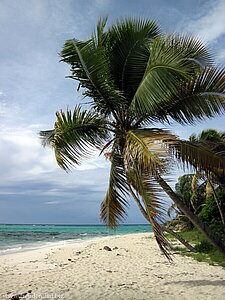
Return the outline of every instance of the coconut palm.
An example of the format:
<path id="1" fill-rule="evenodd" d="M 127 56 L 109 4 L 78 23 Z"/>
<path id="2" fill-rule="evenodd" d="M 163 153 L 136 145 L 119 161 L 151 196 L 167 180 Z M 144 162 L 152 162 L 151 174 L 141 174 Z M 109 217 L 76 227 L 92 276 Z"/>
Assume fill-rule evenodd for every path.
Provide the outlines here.
<path id="1" fill-rule="evenodd" d="M 189 142 L 185 141 L 181 143 L 171 145 L 176 148 L 176 154 L 179 159 L 190 165 L 195 166 L 195 170 L 197 170 L 196 174 L 186 175 L 182 177 L 189 176 L 192 178 L 192 195 L 189 200 L 189 205 L 191 205 L 195 211 L 195 215 L 197 213 L 200 207 L 201 203 L 201 197 L 198 193 L 198 181 L 200 180 L 204 182 L 201 185 L 205 187 L 205 193 L 206 199 L 213 196 L 215 202 L 217 206 L 220 216 L 222 224 L 225 225 L 224 216 L 222 210 L 222 203 L 218 199 L 216 191 L 216 187 L 220 186 L 223 190 L 225 186 L 224 177 L 224 167 L 218 165 L 219 160 L 216 159 L 224 157 L 225 151 L 225 133 L 214 129 L 206 129 L 201 132 L 197 135 L 193 133 L 189 138 Z M 204 154 L 211 153 L 207 160 L 206 158 L 208 156 Z"/>
<path id="2" fill-rule="evenodd" d="M 197 135 L 196 134 L 192 134 L 189 138 L 189 140 L 197 144 L 200 144 L 214 152 L 223 156 L 225 155 L 225 132 L 219 131 L 215 129 L 206 129 L 208 130 L 204 130 Z M 225 222 L 223 214 L 221 207 L 221 203 L 218 201 L 215 189 L 215 185 L 214 183 L 218 184 L 224 189 L 225 186 L 224 175 L 221 169 L 217 169 L 219 170 L 215 170 L 208 174 L 204 174 L 206 178 L 206 198 L 207 198 L 213 195 L 220 214 L 221 220 L 224 226 Z M 199 175 L 202 176 L 202 174 Z"/>
<path id="3" fill-rule="evenodd" d="M 71 67 L 71 73 L 69 77 L 79 82 L 78 90 L 82 90 L 83 96 L 88 98 L 89 109 L 83 109 L 77 104 L 73 111 L 61 111 L 56 113 L 55 129 L 41 132 L 43 144 L 53 146 L 57 162 L 61 168 L 67 171 L 74 165 L 80 164 L 83 160 L 91 156 L 93 149 L 97 149 L 109 159 L 111 166 L 108 191 L 101 205 L 100 215 L 102 220 L 109 226 L 116 226 L 124 219 L 130 196 L 136 201 L 142 212 L 151 224 L 157 241 L 162 251 L 168 256 L 168 242 L 164 235 L 161 225 L 164 210 L 157 183 L 172 197 L 178 207 L 197 225 L 198 220 L 175 194 L 162 177 L 168 170 L 169 162 L 165 155 L 165 149 L 159 147 L 159 143 L 176 140 L 175 136 L 166 130 L 156 127 L 156 122 L 169 123 L 173 121 L 183 124 L 189 124 L 224 112 L 224 104 L 225 72 L 215 67 L 209 54 L 202 43 L 198 40 L 188 36 L 162 34 L 160 29 L 154 21 L 131 18 L 120 20 L 106 29 L 106 19 L 100 18 L 95 33 L 86 42 L 75 39 L 67 40 L 61 52 L 62 61 L 68 63 Z M 177 140 L 174 148 L 179 157 L 183 152 Z M 216 157 L 215 162 L 215 168 L 225 162 Z M 207 162 L 211 153 L 205 153 L 203 159 Z"/>
<path id="4" fill-rule="evenodd" d="M 204 130 L 197 135 L 196 134 L 192 134 L 189 138 L 190 141 L 195 142 L 199 142 L 203 143 L 214 150 L 215 146 L 219 144 L 219 145 L 223 144 L 225 150 L 225 132 L 219 131 L 215 129 L 207 129 L 205 130 Z"/>
<path id="5" fill-rule="evenodd" d="M 215 129 L 206 129 L 201 132 L 197 135 L 193 134 L 189 137 L 189 141 L 193 143 L 197 146 L 202 146 L 206 149 L 208 149 L 214 153 L 223 156 L 225 156 L 225 132 L 219 131 Z M 223 170 L 220 168 L 218 169 L 211 169 L 211 176 L 224 190 L 225 186 L 225 183 Z"/>

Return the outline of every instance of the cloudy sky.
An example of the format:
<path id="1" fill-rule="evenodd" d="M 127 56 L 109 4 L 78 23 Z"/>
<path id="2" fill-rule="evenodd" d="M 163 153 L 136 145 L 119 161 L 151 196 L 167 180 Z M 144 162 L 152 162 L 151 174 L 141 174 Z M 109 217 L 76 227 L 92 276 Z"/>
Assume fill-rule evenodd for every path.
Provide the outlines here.
<path id="1" fill-rule="evenodd" d="M 189 33 L 200 38 L 207 43 L 219 65 L 225 65 L 225 0 L 89 0 L 0 0 L 0 35 L 1 39 L 0 58 L 0 223 L 34 223 L 95 224 L 99 223 L 99 206 L 104 196 L 107 187 L 108 175 L 108 163 L 97 155 L 70 174 L 66 174 L 56 165 L 51 149 L 42 149 L 37 133 L 41 130 L 51 129 L 54 123 L 55 111 L 73 106 L 81 101 L 81 95 L 76 92 L 76 83 L 64 77 L 69 74 L 69 66 L 59 62 L 59 53 L 66 39 L 75 37 L 79 39 L 87 39 L 94 30 L 96 22 L 100 16 L 109 16 L 109 24 L 113 22 L 119 17 L 130 16 L 137 16 L 148 17 L 156 20 L 166 32 Z M 187 138 L 192 132 L 198 132 L 205 128 L 217 128 L 224 131 L 224 116 L 189 127 L 182 127 L 174 124 L 170 127 L 183 138 Z M 135 206 L 131 205 L 128 211 L 127 223 L 143 223 L 143 219 Z"/>

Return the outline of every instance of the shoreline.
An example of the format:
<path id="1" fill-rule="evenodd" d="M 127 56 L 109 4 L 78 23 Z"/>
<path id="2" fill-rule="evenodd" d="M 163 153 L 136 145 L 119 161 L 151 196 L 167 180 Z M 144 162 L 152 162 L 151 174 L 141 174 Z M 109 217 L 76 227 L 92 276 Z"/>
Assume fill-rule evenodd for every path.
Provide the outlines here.
<path id="1" fill-rule="evenodd" d="M 69 224 L 65 225 L 59 224 L 36 224 L 38 225 L 22 224 L 17 225 L 11 224 L 0 225 L 0 256 L 4 254 L 21 252 L 46 247 L 50 247 L 58 244 L 79 243 L 88 240 L 127 234 L 134 233 L 153 232 L 149 224 L 126 224 L 119 225 L 116 229 L 111 229 L 104 225 L 75 225 Z"/>
<path id="2" fill-rule="evenodd" d="M 36 250 L 43 249 L 65 246 L 70 245 L 74 245 L 78 244 L 79 245 L 85 243 L 94 242 L 99 240 L 103 240 L 109 238 L 117 237 L 122 236 L 126 236 L 132 234 L 140 234 L 138 233 L 127 233 L 125 234 L 118 234 L 105 236 L 101 236 L 81 239 L 69 239 L 53 241 L 51 242 L 45 241 L 30 243 L 19 245 L 12 248 L 0 249 L 0 256 L 11 255 L 19 253 L 34 251 Z M 153 232 L 149 231 L 148 235 L 149 234 L 153 236 Z"/>
<path id="3" fill-rule="evenodd" d="M 188 257 L 183 257 L 175 252 L 171 263 L 161 254 L 152 233 L 135 233 L 123 235 L 111 236 L 63 245 L 57 245 L 23 252 L 0 255 L 0 299 L 10 299 L 15 295 L 27 293 L 24 299 L 33 299 L 104 300 L 117 300 L 178 299 L 211 299 L 218 300 L 222 299 L 225 293 L 225 269 L 218 266 L 211 266 L 206 263 L 199 263 Z M 109 247 L 111 251 L 104 250 L 105 245 Z"/>
<path id="4" fill-rule="evenodd" d="M 64 246 L 71 245 L 81 244 L 84 242 L 92 241 L 104 238 L 105 237 L 95 237 L 97 238 L 85 239 L 71 239 L 58 241 L 52 242 L 44 242 L 44 241 L 39 244 L 36 242 L 28 244 L 28 243 L 14 248 L 0 249 L 0 256 L 11 255 L 20 253 L 33 251 L 38 250 Z"/>

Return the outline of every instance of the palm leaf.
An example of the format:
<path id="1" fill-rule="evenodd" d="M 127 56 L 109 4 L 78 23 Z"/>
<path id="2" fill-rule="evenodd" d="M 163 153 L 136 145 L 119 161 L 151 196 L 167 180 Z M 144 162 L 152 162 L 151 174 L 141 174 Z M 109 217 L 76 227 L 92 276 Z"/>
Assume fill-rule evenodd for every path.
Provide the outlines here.
<path id="1" fill-rule="evenodd" d="M 186 79 L 190 77 L 190 61 L 184 58 L 176 42 L 173 46 L 170 37 L 156 37 L 150 47 L 150 53 L 148 63 L 142 79 L 137 89 L 131 104 L 131 108 L 139 115 L 152 115 L 161 103 L 168 103 L 170 100 L 170 96 L 176 92 L 178 86 Z"/>
<path id="2" fill-rule="evenodd" d="M 106 34 L 105 29 L 108 17 L 100 17 L 97 23 L 96 30 L 96 32 L 92 35 L 92 39 L 94 42 L 96 48 L 98 47 L 102 47 L 105 43 L 106 38 L 107 36 L 107 32 Z"/>
<path id="3" fill-rule="evenodd" d="M 56 160 L 60 167 L 65 170 L 69 170 L 74 164 L 80 164 L 82 158 L 86 158 L 91 156 L 93 149 L 99 148 L 103 146 L 108 137 L 107 130 L 108 129 L 104 119 L 103 119 L 97 114 L 91 111 L 81 111 L 81 108 L 76 105 L 73 113 L 69 110 L 65 113 L 61 111 L 56 113 L 57 119 L 55 125 L 55 129 L 51 131 L 43 131 L 39 134 L 42 138 L 45 145 L 51 145 L 55 151 Z"/>
<path id="4" fill-rule="evenodd" d="M 198 74 L 193 78 L 181 86 L 180 87 L 176 94 L 171 97 L 171 103 L 170 107 L 164 107 L 165 111 L 169 117 L 182 124 L 193 123 L 198 120 L 202 120 L 206 118 L 210 118 L 214 116 L 225 112 L 225 71 L 223 68 L 222 70 L 210 67 L 205 68 Z M 165 113 L 161 111 L 158 111 L 159 115 L 165 116 Z"/>
<path id="5" fill-rule="evenodd" d="M 198 142 L 205 147 L 216 153 L 223 155 L 225 154 L 225 145 L 224 132 L 215 130 L 216 129 L 208 129 L 204 130 L 198 134 L 199 135 L 193 134 L 189 137 L 189 141 L 194 142 Z"/>
<path id="6" fill-rule="evenodd" d="M 204 46 L 197 40 L 187 37 L 180 37 L 171 36 L 167 37 L 157 37 L 151 45 L 149 60 L 145 73 L 132 101 L 130 109 L 144 122 L 150 122 L 158 120 L 168 122 L 173 118 L 176 122 L 190 123 L 196 120 L 211 116 L 224 111 L 224 105 L 220 99 L 224 99 L 224 71 L 210 67 L 203 68 L 206 64 L 211 65 L 211 60 Z"/>
<path id="7" fill-rule="evenodd" d="M 162 203 L 157 196 L 158 190 L 155 186 L 152 176 L 153 176 L 163 169 L 163 162 L 155 152 L 149 150 L 154 146 L 155 138 L 159 140 L 160 132 L 162 137 L 167 137 L 171 136 L 162 130 L 148 130 L 148 135 L 146 131 L 142 134 L 142 130 L 128 131 L 124 153 L 124 158 L 127 174 L 128 181 L 137 193 L 136 195 L 143 203 L 147 213 L 148 219 L 151 224 L 158 244 L 163 253 L 169 258 L 168 248 L 169 250 L 169 243 L 165 237 L 160 223 L 162 223 L 165 213 Z"/>
<path id="8" fill-rule="evenodd" d="M 142 168 L 147 171 L 149 175 L 154 175 L 159 172 L 163 172 L 166 170 L 167 160 L 167 154 L 164 147 L 162 147 L 162 144 L 169 139 L 169 140 L 176 137 L 168 131 L 160 129 L 154 128 L 150 128 L 146 129 L 142 129 L 130 130 L 127 134 L 124 152 L 124 159 L 126 168 L 132 168 L 134 163 L 138 161 Z"/>
<path id="9" fill-rule="evenodd" d="M 146 68 L 149 56 L 149 45 L 154 38 L 160 33 L 160 29 L 155 22 L 147 19 L 139 19 L 128 18 L 120 20 L 114 25 L 109 28 L 107 37 L 108 39 L 108 52 L 113 76 L 117 87 L 124 92 L 125 98 L 128 103 L 132 98 L 142 78 Z"/>
<path id="10" fill-rule="evenodd" d="M 55 133 L 55 129 L 53 129 L 51 130 L 42 131 L 39 133 L 41 140 L 41 142 L 43 147 L 50 146 L 51 146 L 54 138 Z"/>
<path id="11" fill-rule="evenodd" d="M 204 145 L 198 142 L 193 142 L 178 140 L 168 142 L 168 145 L 175 157 L 180 161 L 184 168 L 187 167 L 193 168 L 197 171 L 202 171 L 208 174 L 208 173 L 212 172 L 216 174 L 225 174 L 225 157 L 220 153 L 216 153 Z"/>
<path id="12" fill-rule="evenodd" d="M 113 79 L 110 73 L 110 65 L 105 46 L 104 48 L 105 38 L 104 29 L 106 20 L 100 19 L 97 28 L 97 34 L 93 35 L 91 39 L 85 42 L 79 41 L 75 39 L 67 41 L 61 53 L 62 60 L 70 64 L 71 66 L 71 78 L 79 81 L 79 86 L 84 88 L 83 95 L 92 98 L 94 107 L 103 114 L 108 114 L 114 113 L 115 118 L 115 110 L 117 105 L 123 98 L 122 94 L 116 87 Z"/>
<path id="13" fill-rule="evenodd" d="M 126 208 L 128 204 L 126 197 L 128 193 L 128 189 L 125 172 L 124 171 L 123 160 L 121 156 L 117 153 L 111 153 L 110 159 L 111 163 L 111 167 L 109 181 L 109 187 L 105 197 L 101 205 L 100 216 L 104 223 L 111 227 L 116 227 L 119 223 L 123 221 L 126 216 Z"/>
<path id="14" fill-rule="evenodd" d="M 163 202 L 159 200 L 160 193 L 160 189 L 156 187 L 156 185 L 153 178 L 149 177 L 149 174 L 139 167 L 138 161 L 133 167 L 133 168 L 127 171 L 127 175 L 128 181 L 132 187 L 136 192 L 136 196 L 139 200 L 139 201 L 143 203 L 150 223 L 152 227 L 156 240 L 163 254 L 170 260 L 170 255 L 168 251 L 170 249 L 170 245 L 168 241 L 164 235 L 164 231 L 161 225 L 165 222 L 165 210 L 163 204 Z"/>
<path id="15" fill-rule="evenodd" d="M 182 58 L 182 60 L 185 60 L 187 64 L 188 62 L 189 72 L 194 74 L 196 70 L 204 68 L 206 66 L 212 65 L 212 58 L 208 51 L 206 47 L 199 39 L 186 35 L 172 35 L 174 34 L 167 36 L 167 43 L 173 48 L 178 48 L 176 49 L 180 52 L 179 54 Z"/>

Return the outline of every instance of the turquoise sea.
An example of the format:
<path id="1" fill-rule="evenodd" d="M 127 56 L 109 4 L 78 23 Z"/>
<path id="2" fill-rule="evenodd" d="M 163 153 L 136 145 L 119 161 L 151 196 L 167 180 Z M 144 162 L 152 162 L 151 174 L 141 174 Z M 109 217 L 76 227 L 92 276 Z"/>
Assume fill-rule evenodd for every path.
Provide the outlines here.
<path id="1" fill-rule="evenodd" d="M 115 235 L 121 235 L 133 233 L 149 232 L 153 231 L 149 225 L 123 225 L 119 226 L 115 229 L 110 229 L 106 226 L 94 225 L 0 225 L 0 254 L 12 253 L 52 245 L 56 243 L 62 244 L 74 242 L 79 242 L 83 240 L 92 239 Z"/>

